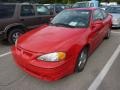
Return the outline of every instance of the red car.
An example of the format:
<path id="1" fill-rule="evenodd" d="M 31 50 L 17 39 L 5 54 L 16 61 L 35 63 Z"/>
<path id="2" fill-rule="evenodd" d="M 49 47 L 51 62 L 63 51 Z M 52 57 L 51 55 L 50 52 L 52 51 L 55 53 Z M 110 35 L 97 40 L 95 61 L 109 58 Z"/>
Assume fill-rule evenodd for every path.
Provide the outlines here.
<path id="1" fill-rule="evenodd" d="M 16 63 L 25 71 L 32 75 L 36 77 L 44 80 L 51 81 L 57 80 L 76 71 L 77 72 L 79 72 L 83 70 L 86 64 L 87 60 L 87 59 L 103 40 L 105 38 L 109 38 L 110 36 L 110 30 L 112 23 L 112 16 L 106 13 L 102 10 L 98 8 L 75 8 L 73 9 L 68 9 L 64 10 L 60 13 L 53 19 L 49 25 L 43 26 L 29 32 L 21 36 L 16 42 L 15 46 L 12 47 L 12 53 Z"/>

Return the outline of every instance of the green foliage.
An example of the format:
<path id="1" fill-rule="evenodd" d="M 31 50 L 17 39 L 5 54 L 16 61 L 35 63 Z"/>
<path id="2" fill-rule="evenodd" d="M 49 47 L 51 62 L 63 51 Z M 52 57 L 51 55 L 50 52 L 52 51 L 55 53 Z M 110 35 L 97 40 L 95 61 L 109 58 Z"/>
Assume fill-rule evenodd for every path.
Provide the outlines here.
<path id="1" fill-rule="evenodd" d="M 0 2 L 32 2 L 37 3 L 35 2 L 44 3 L 74 3 L 78 1 L 90 1 L 88 0 L 0 0 Z M 120 0 L 98 0 L 101 2 L 109 1 L 109 2 L 113 1 L 111 2 L 116 2 L 120 3 Z"/>

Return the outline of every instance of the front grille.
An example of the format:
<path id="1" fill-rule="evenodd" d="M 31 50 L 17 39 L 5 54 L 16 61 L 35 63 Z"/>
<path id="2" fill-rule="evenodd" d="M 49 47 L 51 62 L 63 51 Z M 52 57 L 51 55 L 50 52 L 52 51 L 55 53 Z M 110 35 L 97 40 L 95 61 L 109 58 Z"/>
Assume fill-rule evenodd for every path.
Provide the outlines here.
<path id="1" fill-rule="evenodd" d="M 28 51 L 18 47 L 17 50 L 16 50 L 18 55 L 22 57 L 27 58 L 27 59 L 32 58 L 33 54 L 32 53 Z"/>

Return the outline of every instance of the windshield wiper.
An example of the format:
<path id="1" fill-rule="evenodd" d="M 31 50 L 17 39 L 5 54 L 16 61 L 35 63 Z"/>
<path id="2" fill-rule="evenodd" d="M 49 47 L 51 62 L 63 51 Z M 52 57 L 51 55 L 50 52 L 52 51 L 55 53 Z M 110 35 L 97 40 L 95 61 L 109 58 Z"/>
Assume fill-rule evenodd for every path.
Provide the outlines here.
<path id="1" fill-rule="evenodd" d="M 68 24 L 62 23 L 54 23 L 56 24 L 50 23 L 50 25 L 61 26 L 66 27 L 75 28 L 75 26 L 72 26 Z"/>

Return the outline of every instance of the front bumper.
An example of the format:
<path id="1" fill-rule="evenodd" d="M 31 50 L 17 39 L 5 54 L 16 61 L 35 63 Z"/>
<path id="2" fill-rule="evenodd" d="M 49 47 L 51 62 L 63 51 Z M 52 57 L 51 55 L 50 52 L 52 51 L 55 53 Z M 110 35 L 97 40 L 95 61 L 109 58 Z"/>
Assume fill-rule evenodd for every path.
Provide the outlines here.
<path id="1" fill-rule="evenodd" d="M 54 62 L 56 63 L 50 62 L 39 61 L 32 59 L 28 59 L 28 57 L 25 58 L 23 55 L 18 54 L 15 47 L 12 47 L 12 54 L 15 60 L 15 61 L 20 68 L 31 75 L 40 79 L 48 81 L 52 81 L 57 80 L 71 73 L 73 73 L 73 70 L 69 67 L 71 67 L 69 63 L 65 62 L 66 60 L 62 62 Z"/>

